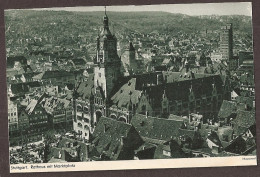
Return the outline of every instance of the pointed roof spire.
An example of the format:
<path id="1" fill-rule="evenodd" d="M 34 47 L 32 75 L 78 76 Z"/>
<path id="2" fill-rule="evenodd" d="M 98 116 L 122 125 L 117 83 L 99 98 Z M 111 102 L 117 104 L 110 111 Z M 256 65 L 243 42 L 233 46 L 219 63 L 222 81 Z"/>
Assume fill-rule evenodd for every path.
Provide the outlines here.
<path id="1" fill-rule="evenodd" d="M 135 50 L 135 49 L 131 41 L 129 43 L 129 50 L 131 51 Z"/>
<path id="2" fill-rule="evenodd" d="M 106 5 L 105 8 L 105 16 L 103 18 L 103 26 L 104 24 L 102 34 L 107 35 L 111 35 L 111 33 L 109 29 L 108 18 L 107 14 L 106 13 Z"/>

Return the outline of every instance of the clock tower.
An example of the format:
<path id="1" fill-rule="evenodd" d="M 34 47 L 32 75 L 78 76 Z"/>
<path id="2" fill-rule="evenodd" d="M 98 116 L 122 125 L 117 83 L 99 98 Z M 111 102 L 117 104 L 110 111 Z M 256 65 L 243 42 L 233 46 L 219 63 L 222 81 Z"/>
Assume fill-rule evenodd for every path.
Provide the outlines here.
<path id="1" fill-rule="evenodd" d="M 97 65 L 94 69 L 94 81 L 95 91 L 101 91 L 104 98 L 109 100 L 112 95 L 111 96 L 111 92 L 119 78 L 121 75 L 120 69 L 121 65 L 121 60 L 118 55 L 117 52 L 117 40 L 115 36 L 110 32 L 109 27 L 109 20 L 105 10 L 105 15 L 103 18 L 103 29 L 101 33 L 97 38 L 97 46 L 96 57 L 94 63 Z"/>

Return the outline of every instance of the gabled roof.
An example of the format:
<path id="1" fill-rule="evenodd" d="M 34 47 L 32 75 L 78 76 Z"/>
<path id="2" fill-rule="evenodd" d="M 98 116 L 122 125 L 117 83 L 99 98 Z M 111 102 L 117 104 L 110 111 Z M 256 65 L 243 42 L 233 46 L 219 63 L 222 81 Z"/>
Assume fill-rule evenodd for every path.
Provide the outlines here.
<path id="1" fill-rule="evenodd" d="M 237 116 L 235 120 L 233 122 L 235 126 L 234 127 L 234 131 L 236 135 L 240 135 L 240 134 L 245 132 L 250 126 L 254 125 L 256 121 L 255 118 L 255 112 L 251 111 L 246 111 L 238 110 L 237 112 Z"/>
<path id="2" fill-rule="evenodd" d="M 220 110 L 218 114 L 218 117 L 223 118 L 229 118 L 230 116 L 234 116 L 236 115 L 236 111 L 237 107 L 236 108 L 236 103 L 231 101 L 223 100 Z"/>
<path id="3" fill-rule="evenodd" d="M 74 64 L 74 65 L 79 66 L 85 66 L 86 63 L 84 59 L 80 58 L 71 60 Z"/>
<path id="4" fill-rule="evenodd" d="M 249 128 L 250 126 L 255 124 L 256 120 L 255 122 L 255 112 L 251 111 L 246 111 L 238 110 L 237 112 L 237 116 L 235 120 L 234 121 L 234 122 L 236 125 Z"/>
<path id="5" fill-rule="evenodd" d="M 213 143 L 219 147 L 223 146 L 222 145 L 217 133 L 213 131 L 211 133 L 207 138 L 208 139 L 213 142 Z"/>
<path id="6" fill-rule="evenodd" d="M 25 109 L 26 113 L 29 115 L 33 112 L 35 108 L 42 100 L 47 95 L 45 93 L 41 95 L 36 95 L 34 98 L 34 100 L 33 98 Z"/>
<path id="7" fill-rule="evenodd" d="M 56 70 L 54 71 L 45 71 L 33 77 L 33 79 L 41 80 L 45 79 L 56 78 L 60 77 L 73 76 L 73 74 L 64 70 Z"/>
<path id="8" fill-rule="evenodd" d="M 139 101 L 139 99 L 141 96 L 142 91 L 136 90 L 136 78 L 132 78 L 132 79 L 127 82 L 129 83 L 124 84 L 114 96 L 113 95 L 111 99 L 113 103 L 113 104 L 120 108 L 125 107 L 127 107 L 132 104 L 136 105 Z"/>
<path id="9" fill-rule="evenodd" d="M 33 99 L 34 100 L 31 100 L 29 104 L 26 108 L 25 110 L 28 115 L 29 115 L 33 112 L 35 108 L 38 103 L 38 101 Z"/>
<path id="10" fill-rule="evenodd" d="M 136 149 L 141 145 L 142 141 L 140 137 L 132 125 L 119 121 L 105 117 L 101 117 L 94 131 L 92 144 L 96 145 L 95 146 L 95 149 L 101 154 L 105 154 L 106 157 L 110 157 L 108 158 L 114 160 L 120 158 L 121 150 L 123 148 L 127 148 L 132 147 L 132 151 Z"/>
<path id="11" fill-rule="evenodd" d="M 78 87 L 77 86 L 76 92 L 80 98 L 81 97 L 83 99 L 90 98 L 94 93 L 94 74 L 90 74 L 88 80 L 86 81 L 81 82 Z"/>
<path id="12" fill-rule="evenodd" d="M 157 118 L 149 117 L 147 119 L 145 115 L 137 114 L 132 118 L 131 123 L 136 129 L 140 136 L 149 138 L 154 139 L 163 140 L 167 141 L 177 136 L 178 134 L 178 130 L 182 127 L 183 123 L 183 121 L 179 121 L 168 119 Z"/>
<path id="13" fill-rule="evenodd" d="M 181 100 L 182 101 L 188 101 L 191 90 L 194 94 L 195 99 L 196 98 L 200 98 L 203 96 L 212 96 L 213 90 L 215 88 L 217 93 L 222 93 L 223 89 L 222 83 L 223 85 L 223 83 L 219 75 L 211 75 L 207 77 L 190 80 L 176 81 L 177 82 L 162 84 L 149 86 L 145 86 L 143 89 L 150 99 L 151 99 L 153 108 L 154 107 L 161 107 L 161 102 L 164 92 L 168 100 L 173 102 Z M 138 83 L 138 78 L 137 81 Z"/>
<path id="14" fill-rule="evenodd" d="M 256 125 L 255 124 L 251 126 L 250 125 L 249 129 L 253 136 L 255 137 L 256 135 Z"/>
<path id="15" fill-rule="evenodd" d="M 27 65 L 27 59 L 23 56 L 9 56 L 11 57 L 7 57 L 7 68 L 13 68 L 14 67 L 14 63 L 17 61 L 24 65 Z"/>
<path id="16" fill-rule="evenodd" d="M 179 129 L 178 132 L 178 137 L 183 136 L 191 138 L 193 140 L 195 136 L 197 133 L 196 131 L 187 129 Z"/>
<path id="17" fill-rule="evenodd" d="M 13 94 L 17 94 L 30 92 L 29 91 L 29 86 L 25 83 L 17 83 L 15 84 L 11 84 L 11 90 Z"/>
<path id="18" fill-rule="evenodd" d="M 219 127 L 217 131 L 217 133 L 219 137 L 219 138 L 221 141 L 225 141 L 227 140 L 228 142 L 232 140 L 233 134 L 234 131 L 232 127 L 226 126 L 222 126 L 224 127 Z M 228 139 L 223 138 L 225 137 Z"/>
<path id="19" fill-rule="evenodd" d="M 71 101 L 65 99 L 57 98 L 52 96 L 50 97 L 44 97 L 41 102 L 40 102 L 46 111 L 47 112 L 51 114 L 52 114 L 55 109 L 62 109 L 62 110 L 67 108 L 69 105 Z"/>

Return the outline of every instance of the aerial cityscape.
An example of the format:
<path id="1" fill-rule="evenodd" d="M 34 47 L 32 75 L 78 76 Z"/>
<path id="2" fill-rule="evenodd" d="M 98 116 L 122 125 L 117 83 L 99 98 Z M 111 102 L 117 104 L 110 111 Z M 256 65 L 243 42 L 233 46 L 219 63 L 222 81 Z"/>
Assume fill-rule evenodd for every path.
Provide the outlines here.
<path id="1" fill-rule="evenodd" d="M 240 15 L 208 15 L 194 16 L 164 12 L 120 12 L 108 11 L 105 7 L 104 11 L 80 12 L 45 10 L 5 10 L 6 58 L 6 66 L 10 154 L 10 164 L 27 164 L 40 163 L 127 160 L 221 157 L 247 155 L 256 155 L 255 94 L 252 25 L 252 16 Z"/>

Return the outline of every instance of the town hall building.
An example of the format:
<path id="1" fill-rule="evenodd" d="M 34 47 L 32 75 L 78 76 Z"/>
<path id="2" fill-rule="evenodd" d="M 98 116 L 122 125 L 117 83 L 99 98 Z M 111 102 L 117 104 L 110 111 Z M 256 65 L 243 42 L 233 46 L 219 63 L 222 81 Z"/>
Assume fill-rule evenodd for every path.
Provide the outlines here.
<path id="1" fill-rule="evenodd" d="M 75 89 L 74 100 L 74 115 L 73 128 L 85 141 L 89 140 L 101 117 L 107 117 L 130 124 L 131 120 L 135 114 L 142 114 L 148 116 L 158 117 L 167 119 L 170 114 L 182 116 L 187 116 L 192 113 L 198 113 L 204 116 L 203 122 L 215 119 L 219 110 L 223 100 L 230 100 L 230 85 L 228 77 L 218 75 L 193 73 L 189 68 L 189 63 L 186 63 L 185 68 L 180 72 L 150 72 L 138 74 L 125 75 L 122 71 L 122 62 L 117 53 L 117 37 L 109 31 L 109 20 L 106 12 L 103 21 L 103 30 L 97 38 L 96 55 L 94 59 L 95 66 L 93 74 L 89 76 L 88 80 L 79 83 Z M 132 60 L 127 66 L 129 70 L 134 71 L 135 64 L 131 66 Z M 129 50 L 133 50 L 132 44 Z"/>

